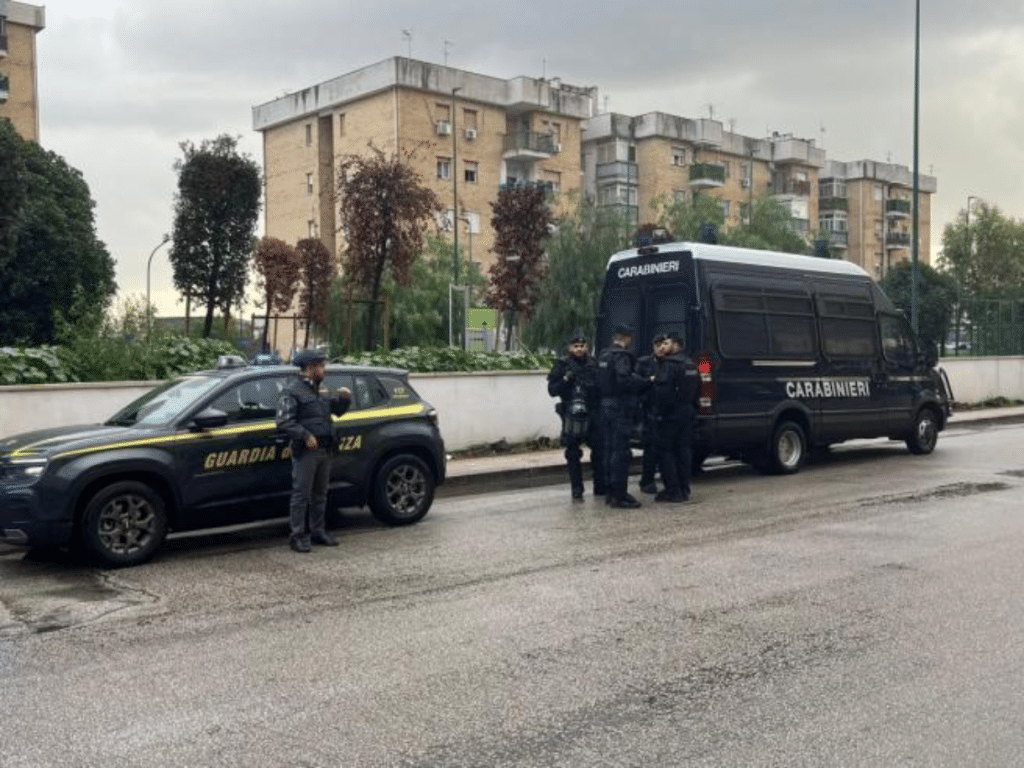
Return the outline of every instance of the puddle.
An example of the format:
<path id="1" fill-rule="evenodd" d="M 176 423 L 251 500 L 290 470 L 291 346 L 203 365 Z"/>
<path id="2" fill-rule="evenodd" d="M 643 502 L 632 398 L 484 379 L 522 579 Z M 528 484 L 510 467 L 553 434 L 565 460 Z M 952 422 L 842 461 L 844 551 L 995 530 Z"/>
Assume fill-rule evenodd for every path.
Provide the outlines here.
<path id="1" fill-rule="evenodd" d="M 886 504 L 909 503 L 940 499 L 964 497 L 985 493 L 1005 490 L 1015 487 L 1007 483 L 995 481 L 991 482 L 979 483 L 964 482 L 949 484 L 926 490 L 912 493 L 860 499 L 858 503 L 862 506 L 876 506 Z"/>

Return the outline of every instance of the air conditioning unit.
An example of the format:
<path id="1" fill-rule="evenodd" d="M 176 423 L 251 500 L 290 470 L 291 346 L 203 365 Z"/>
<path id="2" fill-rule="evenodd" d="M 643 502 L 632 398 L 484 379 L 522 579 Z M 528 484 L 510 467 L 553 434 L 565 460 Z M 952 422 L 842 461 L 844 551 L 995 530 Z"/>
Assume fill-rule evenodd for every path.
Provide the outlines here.
<path id="1" fill-rule="evenodd" d="M 553 151 L 556 153 L 560 153 L 562 150 L 562 144 L 559 142 L 553 142 Z"/>
<path id="2" fill-rule="evenodd" d="M 444 136 L 450 135 L 451 131 L 451 124 L 446 121 L 436 121 L 435 128 L 437 135 Z"/>
<path id="3" fill-rule="evenodd" d="M 749 188 L 751 183 L 751 179 L 746 177 L 742 177 L 744 178 L 741 178 L 741 187 L 747 189 L 745 188 Z"/>
<path id="4" fill-rule="evenodd" d="M 474 128 L 466 128 L 465 135 L 468 140 L 475 140 L 477 136 L 477 130 Z"/>

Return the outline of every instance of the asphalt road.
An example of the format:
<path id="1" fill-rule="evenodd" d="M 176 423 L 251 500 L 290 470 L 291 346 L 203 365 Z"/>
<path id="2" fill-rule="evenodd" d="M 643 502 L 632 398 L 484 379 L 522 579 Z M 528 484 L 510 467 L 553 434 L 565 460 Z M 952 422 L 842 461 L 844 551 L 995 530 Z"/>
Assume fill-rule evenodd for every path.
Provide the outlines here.
<path id="1" fill-rule="evenodd" d="M 381 529 L 366 515 L 347 516 L 339 547 L 300 557 L 286 548 L 282 526 L 173 540 L 158 561 L 135 569 L 102 573 L 70 563 L 32 561 L 11 553 L 0 558 L 0 767 L 57 766 L 869 766 L 1007 766 L 1024 764 L 1024 521 L 1020 501 L 1024 481 L 1023 426 L 994 425 L 948 431 L 930 457 L 913 457 L 899 444 L 875 441 L 842 448 L 793 477 L 763 477 L 740 467 L 713 470 L 695 484 L 695 504 L 625 511 L 569 502 L 567 486 L 442 499 L 420 525 L 404 529 Z"/>

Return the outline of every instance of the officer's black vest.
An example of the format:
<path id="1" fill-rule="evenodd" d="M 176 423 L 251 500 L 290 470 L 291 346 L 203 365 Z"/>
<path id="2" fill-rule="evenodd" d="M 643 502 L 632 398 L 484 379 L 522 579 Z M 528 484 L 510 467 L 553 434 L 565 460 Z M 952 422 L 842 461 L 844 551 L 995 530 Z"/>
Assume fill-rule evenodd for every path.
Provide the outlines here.
<path id="1" fill-rule="evenodd" d="M 316 394 L 306 381 L 298 379 L 289 386 L 288 391 L 296 400 L 298 404 L 296 422 L 318 438 L 330 438 L 333 433 L 330 408 L 330 403 Z"/>
<path id="2" fill-rule="evenodd" d="M 598 383 L 602 398 L 609 398 L 620 399 L 623 405 L 635 405 L 637 397 L 620 379 L 615 366 L 617 355 L 626 355 L 630 362 L 630 370 L 634 369 L 634 359 L 631 352 L 618 346 L 613 346 L 606 349 L 601 353 L 598 364 Z"/>

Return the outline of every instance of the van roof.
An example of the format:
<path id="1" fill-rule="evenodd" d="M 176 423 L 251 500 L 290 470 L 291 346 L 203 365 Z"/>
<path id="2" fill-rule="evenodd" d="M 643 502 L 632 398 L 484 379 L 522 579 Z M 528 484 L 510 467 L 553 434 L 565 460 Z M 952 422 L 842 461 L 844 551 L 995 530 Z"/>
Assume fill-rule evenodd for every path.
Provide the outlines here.
<path id="1" fill-rule="evenodd" d="M 828 259 L 780 252 L 692 242 L 671 242 L 620 251 L 612 255 L 609 260 L 609 267 L 616 262 L 648 255 L 653 258 L 683 251 L 690 251 L 695 259 L 740 264 L 751 264 L 827 273 L 862 276 L 870 279 L 870 275 L 858 265 L 843 259 Z"/>

